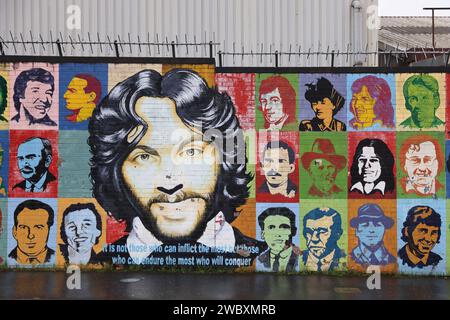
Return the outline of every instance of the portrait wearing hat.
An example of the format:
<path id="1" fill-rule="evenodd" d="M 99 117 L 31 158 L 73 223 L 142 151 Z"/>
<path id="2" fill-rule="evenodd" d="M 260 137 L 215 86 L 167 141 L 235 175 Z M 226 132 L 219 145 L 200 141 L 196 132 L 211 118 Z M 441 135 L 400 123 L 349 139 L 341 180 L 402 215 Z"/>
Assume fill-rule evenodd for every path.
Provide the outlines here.
<path id="1" fill-rule="evenodd" d="M 390 217 L 386 215 L 381 206 L 376 203 L 367 203 L 359 206 L 356 217 L 350 219 L 350 226 L 355 230 L 355 234 L 358 239 L 358 244 L 352 251 L 350 255 L 353 261 L 362 266 L 374 265 L 383 266 L 397 262 L 395 258 L 386 247 L 384 242 L 384 238 L 387 230 L 392 228 L 394 224 L 394 220 Z"/>
<path id="2" fill-rule="evenodd" d="M 337 140 L 333 141 L 327 138 L 316 138 L 313 142 L 309 150 L 303 153 L 301 160 L 304 170 L 301 174 L 301 186 L 305 185 L 302 196 L 306 198 L 329 197 L 333 198 L 340 197 L 345 197 L 345 172 L 343 170 L 346 166 L 347 162 L 347 158 L 336 151 L 335 145 L 346 148 L 346 142 L 344 138 L 342 142 Z M 342 171 L 342 179 L 338 179 L 338 174 Z M 341 134 L 333 134 L 339 136 L 336 138 L 341 138 Z"/>

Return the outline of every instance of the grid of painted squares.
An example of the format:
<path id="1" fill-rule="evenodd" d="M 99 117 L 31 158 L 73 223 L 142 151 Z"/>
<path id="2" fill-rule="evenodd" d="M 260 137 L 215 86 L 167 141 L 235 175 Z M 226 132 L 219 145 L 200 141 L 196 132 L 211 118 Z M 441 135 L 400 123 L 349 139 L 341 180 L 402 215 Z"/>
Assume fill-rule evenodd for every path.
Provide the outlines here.
<path id="1" fill-rule="evenodd" d="M 378 266 L 382 272 L 424 274 L 449 274 L 450 263 L 446 263 L 450 244 L 447 238 L 450 189 L 448 123 L 450 103 L 450 75 L 443 73 L 344 74 L 340 73 L 329 74 L 217 73 L 216 82 L 220 91 L 227 91 L 234 101 L 241 124 L 245 132 L 250 168 L 255 176 L 251 192 L 256 201 L 256 237 L 267 243 L 268 249 L 257 258 L 256 270 L 273 272 L 304 270 L 316 271 L 353 270 L 365 272 L 370 264 Z"/>
<path id="2" fill-rule="evenodd" d="M 450 187 L 447 161 L 450 151 L 447 133 L 449 100 L 450 76 L 442 73 L 417 74 L 287 74 L 224 73 L 215 75 L 215 82 L 220 91 L 227 91 L 233 100 L 247 143 L 248 170 L 254 174 L 247 209 L 256 213 L 253 218 L 238 218 L 235 223 L 244 232 L 266 242 L 269 248 L 256 259 L 256 271 L 291 271 L 302 270 L 327 271 L 347 269 L 365 271 L 367 265 L 379 265 L 384 272 L 438 274 L 449 273 L 446 261 L 450 247 L 447 237 L 447 212 Z M 1 262 L 12 266 L 23 260 L 22 265 L 63 265 L 65 261 L 64 233 L 60 231 L 62 217 L 74 210 L 88 209 L 95 213 L 97 236 L 93 250 L 99 253 L 105 243 L 110 243 L 121 236 L 120 228 L 112 224 L 104 211 L 91 196 L 88 161 L 90 154 L 86 143 L 89 114 L 98 102 L 116 83 L 141 70 L 151 68 L 162 73 L 174 66 L 156 65 L 57 64 L 23 63 L 0 65 L 1 100 L 8 101 L 0 106 L 0 160 L 0 208 L 3 213 L 1 238 L 0 251 Z M 26 202 L 29 207 L 44 203 L 46 212 L 52 212 L 41 225 L 50 227 L 46 235 L 46 255 L 29 262 L 17 255 L 17 237 L 28 237 L 27 231 L 13 230 L 17 208 Z M 15 93 L 15 83 L 45 78 L 48 86 L 38 87 L 58 108 L 49 108 L 45 101 L 36 107 L 36 116 L 18 113 L 15 107 L 20 99 Z M 27 198 L 29 186 L 23 177 L 36 169 L 26 165 L 30 159 L 21 159 L 21 148 L 32 149 L 32 142 L 48 148 L 48 175 L 36 186 L 46 191 L 33 190 L 35 198 Z M 85 110 L 71 109 L 71 94 L 87 83 L 90 87 L 92 103 Z M 208 68 L 200 72 L 212 85 L 214 69 Z M 24 71 L 41 69 L 26 80 L 17 79 Z M 30 248 L 37 246 L 30 238 Z"/>

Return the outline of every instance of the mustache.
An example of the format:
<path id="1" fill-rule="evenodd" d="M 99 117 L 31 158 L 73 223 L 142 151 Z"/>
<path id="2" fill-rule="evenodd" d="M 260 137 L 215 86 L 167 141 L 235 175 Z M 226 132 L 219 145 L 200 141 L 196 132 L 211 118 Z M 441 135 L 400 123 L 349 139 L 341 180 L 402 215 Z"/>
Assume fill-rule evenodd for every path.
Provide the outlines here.
<path id="1" fill-rule="evenodd" d="M 417 174 L 423 174 L 428 176 L 431 175 L 431 170 L 427 169 L 423 170 L 419 169 L 417 169 L 412 173 Z"/>
<path id="2" fill-rule="evenodd" d="M 27 166 L 23 167 L 21 170 L 20 168 L 20 172 L 29 171 L 33 171 L 33 168 L 29 167 L 30 166 Z"/>
<path id="3" fill-rule="evenodd" d="M 274 170 L 270 170 L 267 174 L 269 176 L 280 176 L 282 175 Z"/>
<path id="4" fill-rule="evenodd" d="M 180 191 L 172 195 L 169 195 L 165 193 L 160 193 L 154 197 L 153 197 L 146 203 L 149 208 L 152 204 L 157 203 L 164 203 L 179 202 L 190 199 L 198 198 L 202 199 L 208 203 L 211 199 L 212 198 L 210 194 L 201 194 L 196 192 L 192 192 Z"/>

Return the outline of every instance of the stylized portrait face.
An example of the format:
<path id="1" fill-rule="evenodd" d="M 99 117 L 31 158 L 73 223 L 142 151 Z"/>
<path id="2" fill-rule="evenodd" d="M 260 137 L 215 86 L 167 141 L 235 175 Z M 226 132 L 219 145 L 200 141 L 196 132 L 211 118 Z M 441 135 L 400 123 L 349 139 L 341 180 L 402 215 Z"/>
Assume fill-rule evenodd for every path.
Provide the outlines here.
<path id="1" fill-rule="evenodd" d="M 374 147 L 362 147 L 362 153 L 358 159 L 358 173 L 362 178 L 364 182 L 368 183 L 372 183 L 376 181 L 381 175 L 381 170 L 382 170 L 379 157 L 375 153 Z"/>
<path id="2" fill-rule="evenodd" d="M 66 108 L 73 111 L 73 115 L 68 116 L 69 121 L 78 122 L 85 120 L 91 116 L 96 104 L 100 97 L 101 91 L 101 84 L 96 78 L 86 75 L 80 75 L 74 77 L 70 82 L 64 95 L 64 98 L 66 102 Z"/>
<path id="3" fill-rule="evenodd" d="M 371 124 L 376 117 L 374 112 L 374 108 L 376 101 L 370 94 L 367 86 L 363 85 L 360 91 L 353 94 L 351 104 L 352 111 L 356 118 L 357 122 L 363 123 L 367 123 Z"/>
<path id="4" fill-rule="evenodd" d="M 46 247 L 49 234 L 49 228 L 48 224 L 49 214 L 45 209 L 38 209 L 34 210 L 26 208 L 17 215 L 17 224 L 13 228 L 13 236 L 17 243 L 19 250 L 29 256 L 35 256 L 44 251 Z"/>
<path id="5" fill-rule="evenodd" d="M 156 235 L 176 240 L 187 238 L 200 228 L 206 225 L 207 212 L 217 181 L 219 171 L 217 151 L 215 145 L 202 140 L 202 133 L 186 126 L 177 115 L 174 102 L 167 98 L 159 98 L 141 97 L 136 104 L 136 114 L 148 124 L 149 128 L 133 150 L 129 153 L 122 166 L 122 174 L 126 185 L 142 209 L 147 214 Z M 130 135 L 136 134 L 135 130 Z"/>
<path id="6" fill-rule="evenodd" d="M 422 74 L 420 75 L 413 75 L 406 80 L 403 87 L 403 92 L 405 100 L 406 109 L 411 112 L 411 118 L 412 122 L 408 125 L 410 126 L 414 125 L 420 128 L 427 128 L 442 124 L 442 121 L 435 116 L 436 111 L 440 104 L 439 87 L 437 80 L 433 76 L 426 74 Z"/>
<path id="7" fill-rule="evenodd" d="M 296 121 L 296 91 L 288 78 L 278 75 L 274 75 L 262 80 L 259 87 L 259 97 L 258 95 L 259 105 L 258 107 L 264 115 L 265 128 L 271 130 L 281 130 L 286 125 Z"/>
<path id="8" fill-rule="evenodd" d="M 291 227 L 289 218 L 284 216 L 277 215 L 267 216 L 264 222 L 264 228 L 262 232 L 262 237 L 266 242 L 269 247 L 273 253 L 278 253 L 282 251 L 291 239 Z"/>
<path id="9" fill-rule="evenodd" d="M 373 75 L 369 75 L 356 79 L 351 86 L 352 98 L 350 105 L 350 111 L 353 115 L 353 117 L 349 123 L 354 129 L 362 130 L 376 126 L 377 130 L 383 128 L 394 128 L 394 108 L 392 104 L 392 93 L 388 81 L 382 77 L 377 77 Z"/>
<path id="10" fill-rule="evenodd" d="M 311 106 L 317 118 L 322 120 L 328 118 L 333 117 L 333 112 L 336 107 L 333 104 L 329 98 L 324 98 L 320 101 L 318 101 L 311 103 Z"/>
<path id="11" fill-rule="evenodd" d="M 243 133 L 240 127 L 232 100 L 226 93 L 221 93 L 212 87 L 195 71 L 175 68 L 163 74 L 153 70 L 142 70 L 115 86 L 94 110 L 89 125 L 89 144 L 92 152 L 91 171 L 94 196 L 102 207 L 113 215 L 115 219 L 126 221 L 126 231 L 141 230 L 151 235 L 162 243 L 191 242 L 200 239 L 205 233 L 216 232 L 215 218 L 222 213 L 227 225 L 236 218 L 236 209 L 245 204 L 249 194 L 248 184 L 253 177 L 247 171 L 246 147 Z M 231 141 L 233 148 L 226 147 Z"/>
<path id="12" fill-rule="evenodd" d="M 268 93 L 260 94 L 260 103 L 263 114 L 266 121 L 270 124 L 275 123 L 285 116 L 283 109 L 283 104 L 278 87 L 276 89 Z"/>
<path id="13" fill-rule="evenodd" d="M 333 220 L 332 216 L 324 216 L 318 219 L 307 219 L 305 228 L 306 240 L 306 244 L 308 248 L 313 255 L 319 258 L 323 257 L 328 253 L 329 241 L 332 236 L 332 232 Z"/>
<path id="14" fill-rule="evenodd" d="M 322 121 L 328 122 L 332 121 L 335 114 L 344 106 L 345 102 L 345 98 L 336 90 L 331 82 L 327 79 L 323 77 L 319 77 L 316 82 L 308 83 L 306 84 L 307 88 L 305 92 L 305 98 L 310 104 L 312 109 L 315 114 L 315 118 Z M 341 129 L 337 130 L 341 132 Z"/>
<path id="15" fill-rule="evenodd" d="M 408 94 L 408 104 L 411 109 L 411 115 L 414 120 L 418 123 L 424 123 L 432 121 L 434 119 L 436 107 L 433 92 L 425 87 L 420 85 L 410 85 L 407 90 Z"/>
<path id="16" fill-rule="evenodd" d="M 23 178 L 30 180 L 36 183 L 48 169 L 50 165 L 52 157 L 49 155 L 45 156 L 44 149 L 44 145 L 40 139 L 33 139 L 19 145 L 17 155 L 18 167 Z"/>
<path id="17" fill-rule="evenodd" d="M 318 138 L 313 141 L 310 151 L 304 152 L 301 157 L 301 161 L 303 168 L 307 170 L 309 177 L 305 176 L 306 179 L 310 178 L 311 186 L 309 192 L 310 195 L 318 195 L 324 197 L 342 191 L 336 184 L 336 178 L 338 174 L 345 166 L 347 161 L 345 157 L 339 154 L 337 154 L 333 143 L 330 139 Z M 302 177 L 301 181 L 306 181 Z"/>
<path id="18" fill-rule="evenodd" d="M 47 114 L 52 104 L 53 94 L 53 89 L 51 84 L 39 82 L 40 81 L 28 81 L 25 89 L 23 98 L 20 98 L 19 100 L 24 109 L 30 114 L 32 118 L 36 119 L 40 119 L 44 118 Z"/>
<path id="19" fill-rule="evenodd" d="M 266 179 L 269 184 L 275 187 L 282 184 L 286 183 L 288 180 L 288 175 L 295 170 L 295 164 L 290 162 L 288 149 L 281 148 L 267 148 L 263 155 L 262 168 Z"/>
<path id="20" fill-rule="evenodd" d="M 424 223 L 421 223 L 417 225 L 412 233 L 412 243 L 414 247 L 415 251 L 423 255 L 428 255 L 437 243 L 439 239 L 439 232 L 440 228 L 436 226 L 430 226 Z"/>
<path id="21" fill-rule="evenodd" d="M 337 169 L 335 165 L 329 161 L 325 159 L 314 159 L 310 164 L 308 170 L 310 175 L 312 179 L 312 184 L 315 185 L 318 190 L 324 193 L 329 192 L 332 188 L 334 186 L 337 172 Z"/>
<path id="22" fill-rule="evenodd" d="M 69 212 L 64 219 L 64 228 L 67 239 L 67 244 L 74 250 L 80 253 L 90 252 L 95 244 L 97 239 L 101 234 L 101 230 L 97 230 L 96 220 L 96 216 L 91 210 L 87 209 L 83 209 L 81 210 Z"/>
<path id="23" fill-rule="evenodd" d="M 356 229 L 356 235 L 360 241 L 360 242 L 369 247 L 372 247 L 377 245 L 383 241 L 385 230 L 385 226 L 381 221 L 377 220 L 369 220 L 359 223 Z"/>
<path id="24" fill-rule="evenodd" d="M 442 258 L 439 254 L 432 252 L 433 248 L 439 243 L 441 235 L 441 227 L 443 223 L 441 216 L 435 209 L 425 205 L 421 206 L 419 205 L 409 209 L 401 231 L 401 238 L 406 244 L 403 248 L 399 250 L 399 257 L 405 262 L 412 267 L 419 266 L 420 269 L 423 266 L 436 266 Z M 439 210 L 445 210 L 443 207 Z"/>
<path id="25" fill-rule="evenodd" d="M 390 136 L 383 136 L 383 139 L 373 138 L 365 138 L 359 141 L 354 154 L 350 170 L 351 184 L 350 192 L 357 191 L 363 194 L 368 195 L 379 193 L 384 196 L 389 193 L 388 197 L 394 195 L 395 185 L 395 179 L 394 168 L 395 160 L 389 146 L 382 140 L 385 140 L 389 143 Z"/>
<path id="26" fill-rule="evenodd" d="M 425 141 L 417 145 L 411 145 L 406 154 L 405 155 L 405 163 L 404 168 L 412 185 L 418 188 L 428 186 L 433 183 L 438 173 L 439 163 L 437 157 L 436 148 L 433 142 L 429 141 Z"/>

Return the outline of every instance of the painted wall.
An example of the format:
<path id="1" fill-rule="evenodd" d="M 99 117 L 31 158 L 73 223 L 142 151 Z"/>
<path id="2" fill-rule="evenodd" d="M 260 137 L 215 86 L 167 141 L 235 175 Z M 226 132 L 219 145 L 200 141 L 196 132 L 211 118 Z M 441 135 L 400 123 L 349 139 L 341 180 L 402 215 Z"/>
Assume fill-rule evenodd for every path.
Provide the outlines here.
<path id="1" fill-rule="evenodd" d="M 278 272 L 317 271 L 365 271 L 369 265 L 379 265 L 382 272 L 414 274 L 447 274 L 449 174 L 447 164 L 449 157 L 447 118 L 449 103 L 447 86 L 450 76 L 444 73 L 280 73 L 216 73 L 213 64 L 94 64 L 5 63 L 0 65 L 0 162 L 0 207 L 1 211 L 0 262 L 5 267 L 52 268 L 75 264 L 88 268 L 105 268 L 138 265 L 142 268 L 162 269 L 176 267 Z"/>
<path id="2" fill-rule="evenodd" d="M 269 246 L 257 259 L 256 270 L 269 271 L 309 270 L 314 271 L 349 270 L 364 272 L 369 265 L 379 265 L 382 272 L 414 274 L 446 274 L 446 242 L 447 225 L 446 189 L 448 173 L 447 162 L 449 157 L 446 121 L 448 114 L 448 87 L 449 76 L 443 73 L 416 74 L 410 73 L 289 73 L 280 74 L 260 73 L 217 73 L 216 80 L 220 91 L 230 93 L 243 119 L 246 131 L 255 132 L 257 157 L 256 168 L 256 193 L 257 219 L 262 220 L 273 214 L 278 220 L 272 224 L 272 230 L 257 223 L 257 237 Z M 232 94 L 249 88 L 244 79 L 255 77 L 254 106 L 252 101 L 251 110 L 255 110 L 255 126 L 249 127 L 244 105 L 248 102 Z M 292 262 L 292 268 L 285 264 L 280 270 L 275 262 L 278 251 L 282 260 Z M 288 160 L 289 147 L 295 156 L 290 163 L 292 170 L 280 162 Z M 289 243 L 281 249 L 276 247 L 275 235 Z M 270 171 L 272 158 L 280 163 L 277 170 Z M 271 149 L 267 141 L 282 141 L 278 146 Z M 278 150 L 278 156 L 272 157 L 273 150 Z"/>

